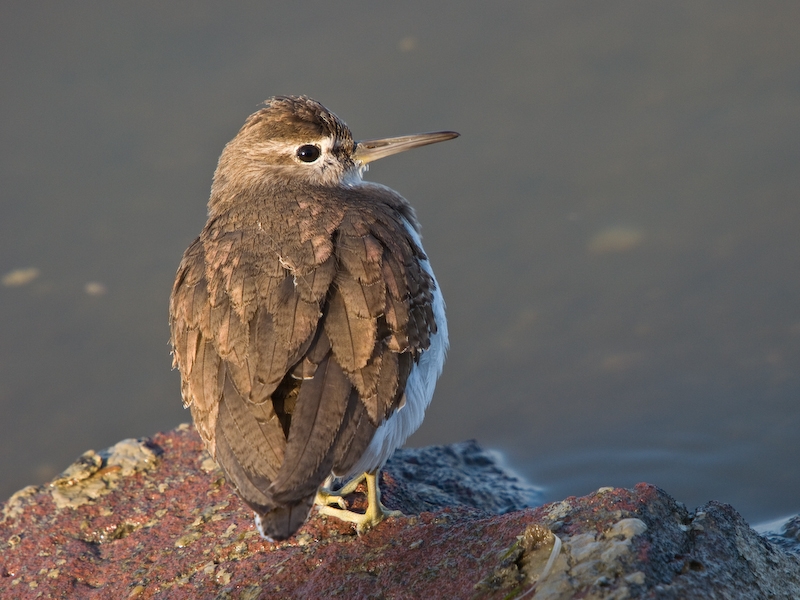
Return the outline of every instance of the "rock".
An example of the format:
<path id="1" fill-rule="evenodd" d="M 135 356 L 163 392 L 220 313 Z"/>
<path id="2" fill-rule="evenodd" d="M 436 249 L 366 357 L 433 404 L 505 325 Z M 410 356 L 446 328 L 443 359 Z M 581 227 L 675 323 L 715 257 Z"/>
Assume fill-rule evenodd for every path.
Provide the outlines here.
<path id="1" fill-rule="evenodd" d="M 776 545 L 795 555 L 800 555 L 800 514 L 795 516 L 783 519 L 755 527 L 756 531 L 763 534 L 764 536 Z"/>
<path id="2" fill-rule="evenodd" d="M 386 465 L 384 477 L 392 479 L 393 506 L 406 514 L 417 514 L 450 507 L 463 506 L 494 514 L 501 514 L 541 504 L 543 497 L 541 490 L 532 486 L 503 466 L 501 456 L 497 453 L 485 450 L 474 440 L 445 446 L 432 446 L 416 449 L 398 449 Z"/>
<path id="3" fill-rule="evenodd" d="M 659 489 L 643 483 L 630 490 L 605 488 L 580 499 L 574 497 L 532 509 L 540 492 L 500 467 L 496 457 L 473 442 L 398 452 L 386 467 L 383 480 L 384 502 L 410 516 L 389 519 L 359 537 L 351 525 L 315 513 L 292 539 L 274 544 L 260 539 L 253 526 L 252 514 L 229 487 L 191 428 L 184 426 L 146 440 L 126 440 L 101 453 L 88 452 L 48 486 L 24 488 L 3 504 L 0 526 L 0 597 L 153 598 L 470 598 L 566 598 L 800 598 L 800 562 L 796 556 L 753 531 L 731 507 L 713 502 L 691 513 Z M 357 507 L 361 496 L 348 497 Z"/>

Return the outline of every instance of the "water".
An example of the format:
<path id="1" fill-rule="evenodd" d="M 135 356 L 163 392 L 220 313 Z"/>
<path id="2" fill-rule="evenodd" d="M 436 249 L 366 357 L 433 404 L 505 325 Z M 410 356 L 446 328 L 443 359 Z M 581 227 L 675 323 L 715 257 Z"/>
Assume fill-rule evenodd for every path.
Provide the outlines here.
<path id="1" fill-rule="evenodd" d="M 166 429 L 190 418 L 180 406 L 178 376 L 169 370 L 167 298 L 181 253 L 202 228 L 211 176 L 220 150 L 261 100 L 272 94 L 305 93 L 323 101 L 364 138 L 440 129 L 460 130 L 461 139 L 381 161 L 367 175 L 402 192 L 419 210 L 427 248 L 448 302 L 453 351 L 428 416 L 412 445 L 474 439 L 505 452 L 510 463 L 556 499 L 610 485 L 657 484 L 691 507 L 712 499 L 731 503 L 753 522 L 800 510 L 800 403 L 800 202 L 800 47 L 797 43 L 800 4 L 718 1 L 703 3 L 503 3 L 502 9 L 477 2 L 279 6 L 239 3 L 234 8 L 209 3 L 65 4 L 5 6 L 0 24 L 3 94 L 0 98 L 0 276 L 8 275 L 0 289 L 0 496 L 50 478 L 85 450 Z"/>

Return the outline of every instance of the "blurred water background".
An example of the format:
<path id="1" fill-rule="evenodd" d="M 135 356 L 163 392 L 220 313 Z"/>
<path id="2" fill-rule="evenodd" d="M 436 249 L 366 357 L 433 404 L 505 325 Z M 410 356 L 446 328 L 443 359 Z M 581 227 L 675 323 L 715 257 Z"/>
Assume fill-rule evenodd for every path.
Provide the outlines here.
<path id="1" fill-rule="evenodd" d="M 549 500 L 648 480 L 692 507 L 711 499 L 731 503 L 752 522 L 800 510 L 800 42 L 800 3 L 729 1 L 615 2 L 315 2 L 68 2 L 4 3 L 0 11 L 0 277 L 0 497 L 51 478 L 85 450 L 167 429 L 191 418 L 181 407 L 178 374 L 169 370 L 167 298 L 181 254 L 203 226 L 212 173 L 221 148 L 266 97 L 277 94 L 309 94 L 340 115 L 360 139 L 448 128 L 461 132 L 461 139 L 381 161 L 366 176 L 401 191 L 418 210 L 429 254 L 448 303 L 452 352 L 427 418 L 412 446 L 473 439 L 504 452 L 510 465 L 546 490 Z"/>

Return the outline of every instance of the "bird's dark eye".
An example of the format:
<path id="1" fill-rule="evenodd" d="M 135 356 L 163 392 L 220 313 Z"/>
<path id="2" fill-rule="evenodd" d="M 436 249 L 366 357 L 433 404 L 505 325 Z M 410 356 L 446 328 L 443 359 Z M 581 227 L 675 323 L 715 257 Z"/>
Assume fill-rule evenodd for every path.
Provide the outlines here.
<path id="1" fill-rule="evenodd" d="M 297 152 L 297 156 L 300 160 L 304 162 L 309 163 L 316 161 L 320 156 L 321 152 L 320 148 L 314 145 L 304 145 L 298 148 Z"/>

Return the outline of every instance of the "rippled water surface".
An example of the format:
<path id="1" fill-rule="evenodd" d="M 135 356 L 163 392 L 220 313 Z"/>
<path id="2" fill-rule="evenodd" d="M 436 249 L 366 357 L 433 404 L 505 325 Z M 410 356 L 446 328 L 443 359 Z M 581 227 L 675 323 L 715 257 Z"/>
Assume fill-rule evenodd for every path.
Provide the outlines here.
<path id="1" fill-rule="evenodd" d="M 347 121 L 358 138 L 440 129 L 460 130 L 462 138 L 380 162 L 367 175 L 402 192 L 418 209 L 430 255 L 448 303 L 452 349 L 444 377 L 415 445 L 474 439 L 506 452 L 509 462 L 555 499 L 608 485 L 657 484 L 691 507 L 712 499 L 731 503 L 753 522 L 800 510 L 800 167 L 800 3 L 722 1 L 635 3 L 392 3 L 177 3 L 8 5 L 0 18 L 3 93 L 0 97 L 0 453 L 0 497 L 51 477 L 84 451 L 186 422 L 168 352 L 167 299 L 178 260 L 205 221 L 205 204 L 217 155 L 260 101 L 273 94 L 304 93 L 319 99 Z"/>

